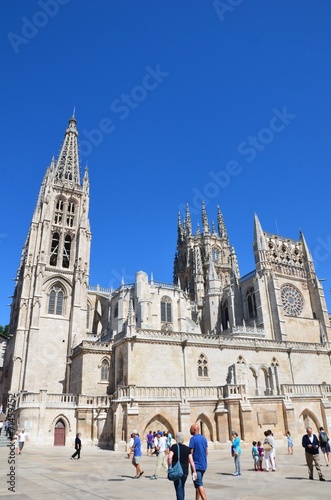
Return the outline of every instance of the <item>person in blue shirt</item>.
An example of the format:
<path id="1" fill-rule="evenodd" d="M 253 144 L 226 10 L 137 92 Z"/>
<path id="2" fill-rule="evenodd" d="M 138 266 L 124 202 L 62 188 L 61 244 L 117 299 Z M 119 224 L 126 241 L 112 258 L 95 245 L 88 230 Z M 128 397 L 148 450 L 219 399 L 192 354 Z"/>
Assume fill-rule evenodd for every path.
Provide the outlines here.
<path id="1" fill-rule="evenodd" d="M 190 430 L 191 438 L 189 443 L 189 447 L 191 451 L 196 470 L 196 479 L 194 480 L 194 484 L 196 491 L 196 500 L 202 499 L 203 500 L 207 500 L 205 490 L 203 484 L 203 476 L 207 468 L 208 443 L 206 438 L 199 433 L 199 427 L 197 423 L 191 425 Z"/>
<path id="2" fill-rule="evenodd" d="M 235 471 L 234 476 L 238 476 L 241 475 L 240 456 L 241 454 L 240 439 L 237 432 L 233 431 L 232 431 L 231 435 L 232 439 L 232 455 L 234 458 L 235 467 Z"/>
<path id="3" fill-rule="evenodd" d="M 133 454 L 132 463 L 136 469 L 136 474 L 134 478 L 135 479 L 139 478 L 143 475 L 144 471 L 141 471 L 140 462 L 142 454 L 141 447 L 141 441 L 137 430 L 133 430 L 132 433 L 134 440 L 132 448 Z"/>

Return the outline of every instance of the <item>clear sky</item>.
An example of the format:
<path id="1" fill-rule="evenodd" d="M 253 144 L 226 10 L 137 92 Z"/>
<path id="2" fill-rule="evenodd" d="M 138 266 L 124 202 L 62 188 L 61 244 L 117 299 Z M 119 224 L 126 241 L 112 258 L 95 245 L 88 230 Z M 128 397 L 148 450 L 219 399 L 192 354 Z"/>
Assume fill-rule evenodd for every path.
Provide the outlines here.
<path id="1" fill-rule="evenodd" d="M 0 256 L 0 324 L 8 324 L 10 299 L 22 249 L 31 220 L 41 181 L 53 154 L 57 156 L 67 124 L 74 107 L 80 135 L 82 171 L 88 163 L 91 189 L 90 217 L 92 233 L 90 284 L 117 288 L 122 280 L 131 284 L 137 271 L 144 270 L 156 280 L 171 283 L 177 234 L 177 213 L 189 202 L 194 229 L 200 220 L 201 198 L 205 201 L 210 224 L 216 217 L 218 203 L 223 213 L 230 240 L 237 252 L 241 276 L 255 268 L 252 250 L 254 211 L 258 214 L 264 230 L 297 240 L 302 229 L 315 261 L 318 276 L 322 278 L 330 311 L 331 263 L 330 193 L 331 125 L 331 2 L 327 0 L 169 0 L 165 1 L 137 0 L 8 0 L 2 2 L 1 27 L 2 90 L 1 95 L 2 129 Z"/>

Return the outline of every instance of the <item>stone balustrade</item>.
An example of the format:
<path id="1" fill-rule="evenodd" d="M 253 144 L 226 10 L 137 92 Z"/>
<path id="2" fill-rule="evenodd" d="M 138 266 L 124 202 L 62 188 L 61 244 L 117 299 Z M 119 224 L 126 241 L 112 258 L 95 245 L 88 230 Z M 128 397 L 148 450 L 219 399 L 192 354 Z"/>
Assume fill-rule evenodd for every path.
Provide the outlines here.
<path id="1" fill-rule="evenodd" d="M 295 396 L 323 396 L 323 395 L 331 397 L 331 385 L 327 384 L 282 384 L 281 387 L 281 391 L 283 395 L 292 397 Z"/>

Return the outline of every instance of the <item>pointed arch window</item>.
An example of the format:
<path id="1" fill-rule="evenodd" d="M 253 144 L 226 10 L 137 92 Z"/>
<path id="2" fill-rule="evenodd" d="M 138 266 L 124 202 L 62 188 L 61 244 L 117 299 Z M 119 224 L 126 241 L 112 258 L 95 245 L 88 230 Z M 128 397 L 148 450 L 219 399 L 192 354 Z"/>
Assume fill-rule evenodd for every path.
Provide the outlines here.
<path id="1" fill-rule="evenodd" d="M 69 268 L 70 261 L 71 241 L 71 236 L 66 234 L 64 242 L 63 251 L 62 267 L 67 268 Z"/>
<path id="2" fill-rule="evenodd" d="M 211 258 L 213 262 L 217 262 L 219 258 L 219 250 L 216 248 L 212 248 L 211 254 Z"/>
<path id="3" fill-rule="evenodd" d="M 64 298 L 64 294 L 63 290 L 60 286 L 56 285 L 54 286 L 53 286 L 50 292 L 49 299 L 48 310 L 48 314 L 59 315 L 63 315 Z"/>
<path id="4" fill-rule="evenodd" d="M 168 322 L 168 323 L 172 322 L 172 315 L 171 304 L 171 300 L 169 297 L 165 296 L 161 298 L 161 322 Z"/>
<path id="5" fill-rule="evenodd" d="M 222 304 L 222 310 L 221 308 L 222 314 L 222 325 L 224 330 L 228 329 L 229 323 L 229 317 L 228 302 L 226 299 Z"/>
<path id="6" fill-rule="evenodd" d="M 58 199 L 56 203 L 54 218 L 54 223 L 57 224 L 61 224 L 63 219 L 63 201 L 62 199 Z"/>
<path id="7" fill-rule="evenodd" d="M 67 212 L 66 223 L 68 227 L 73 227 L 74 223 L 75 205 L 75 203 L 74 202 L 70 202 L 68 203 Z"/>
<path id="8" fill-rule="evenodd" d="M 200 354 L 197 364 L 198 368 L 198 377 L 208 377 L 208 361 L 205 355 L 204 354 Z"/>
<path id="9" fill-rule="evenodd" d="M 57 264 L 58 255 L 59 249 L 59 243 L 60 237 L 59 233 L 55 232 L 52 236 L 51 250 L 50 259 L 50 265 L 52 266 L 56 266 Z"/>
<path id="10" fill-rule="evenodd" d="M 246 296 L 247 305 L 248 317 L 250 319 L 255 319 L 257 316 L 257 312 L 255 295 L 253 286 L 252 288 L 251 286 L 247 291 Z"/>
<path id="11" fill-rule="evenodd" d="M 109 364 L 107 360 L 103 360 L 101 364 L 101 381 L 109 381 Z"/>

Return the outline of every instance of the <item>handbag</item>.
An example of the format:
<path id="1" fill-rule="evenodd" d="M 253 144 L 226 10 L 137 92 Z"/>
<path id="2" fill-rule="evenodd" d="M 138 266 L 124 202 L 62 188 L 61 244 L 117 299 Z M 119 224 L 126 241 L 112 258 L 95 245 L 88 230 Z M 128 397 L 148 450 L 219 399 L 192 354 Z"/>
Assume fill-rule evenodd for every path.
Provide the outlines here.
<path id="1" fill-rule="evenodd" d="M 267 442 L 263 444 L 263 447 L 264 451 L 271 451 L 273 447 L 272 446 L 269 442 Z"/>
<path id="2" fill-rule="evenodd" d="M 168 468 L 168 479 L 171 481 L 175 481 L 179 479 L 183 476 L 183 471 L 180 462 L 180 449 L 179 444 L 177 444 L 178 450 L 178 459 L 175 465 Z"/>

